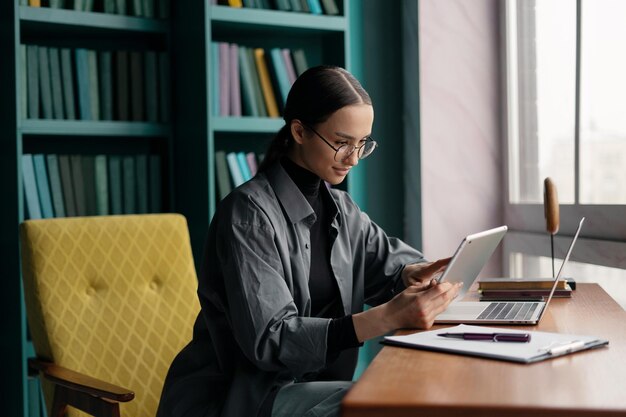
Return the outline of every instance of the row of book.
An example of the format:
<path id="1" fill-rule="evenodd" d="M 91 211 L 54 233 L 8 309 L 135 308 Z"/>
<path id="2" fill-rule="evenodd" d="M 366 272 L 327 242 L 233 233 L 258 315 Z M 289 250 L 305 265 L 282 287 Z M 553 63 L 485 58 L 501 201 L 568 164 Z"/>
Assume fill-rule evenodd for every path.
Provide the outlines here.
<path id="1" fill-rule="evenodd" d="M 212 4 L 219 4 L 239 8 L 243 7 L 286 11 L 308 13 L 320 15 L 322 14 L 331 15 L 338 15 L 340 11 L 336 0 L 212 0 Z"/>
<path id="2" fill-rule="evenodd" d="M 216 94 L 212 94 L 213 115 L 220 116 L 235 116 L 280 117 L 286 102 L 288 93 L 296 78 L 308 68 L 308 63 L 303 49 L 272 48 L 268 50 L 261 48 L 253 48 L 231 43 L 221 42 L 213 42 L 211 46 L 212 62 L 211 87 Z"/>
<path id="3" fill-rule="evenodd" d="M 235 188 L 252 178 L 257 173 L 258 165 L 258 161 L 262 161 L 263 155 L 258 156 L 253 152 L 228 152 L 221 150 L 215 153 L 217 181 L 217 189 L 220 200 L 225 197 Z"/>
<path id="4" fill-rule="evenodd" d="M 22 89 L 23 110 L 29 119 L 106 120 L 168 122 L 170 117 L 170 99 L 169 56 L 168 52 L 145 51 L 99 51 L 80 48 L 74 49 L 50 47 L 34 45 L 21 45 L 21 50 L 23 66 Z"/>
<path id="5" fill-rule="evenodd" d="M 159 155 L 153 154 L 121 155 L 68 155 L 46 154 L 22 154 L 22 172 L 27 212 L 30 219 L 97 215 L 157 213 L 162 211 L 162 197 L 161 160 Z"/>
<path id="6" fill-rule="evenodd" d="M 35 7 L 44 7 L 64 9 L 69 9 L 78 11 L 99 12 L 140 17 L 165 19 L 169 17 L 170 13 L 170 7 L 169 0 L 20 0 L 20 5 Z"/>

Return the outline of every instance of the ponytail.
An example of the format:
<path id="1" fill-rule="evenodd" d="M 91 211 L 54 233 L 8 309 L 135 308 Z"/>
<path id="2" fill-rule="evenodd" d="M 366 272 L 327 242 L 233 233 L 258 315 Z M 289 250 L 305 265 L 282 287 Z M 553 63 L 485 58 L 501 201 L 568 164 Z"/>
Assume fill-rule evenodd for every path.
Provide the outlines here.
<path id="1" fill-rule="evenodd" d="M 285 124 L 277 133 L 271 142 L 267 150 L 264 158 L 258 167 L 258 171 L 260 172 L 264 171 L 287 154 L 293 140 L 290 130 L 290 124 Z"/>

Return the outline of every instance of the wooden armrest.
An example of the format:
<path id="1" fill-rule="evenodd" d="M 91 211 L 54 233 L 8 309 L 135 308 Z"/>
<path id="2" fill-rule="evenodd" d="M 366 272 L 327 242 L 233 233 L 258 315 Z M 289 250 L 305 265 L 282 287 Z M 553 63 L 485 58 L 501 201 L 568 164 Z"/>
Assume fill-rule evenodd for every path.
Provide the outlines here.
<path id="1" fill-rule="evenodd" d="M 96 397 L 103 398 L 119 402 L 127 402 L 133 399 L 135 395 L 133 391 L 100 380 L 68 369 L 49 362 L 34 358 L 28 358 L 28 367 L 38 371 L 47 379 L 56 384 L 69 389 L 89 394 Z"/>

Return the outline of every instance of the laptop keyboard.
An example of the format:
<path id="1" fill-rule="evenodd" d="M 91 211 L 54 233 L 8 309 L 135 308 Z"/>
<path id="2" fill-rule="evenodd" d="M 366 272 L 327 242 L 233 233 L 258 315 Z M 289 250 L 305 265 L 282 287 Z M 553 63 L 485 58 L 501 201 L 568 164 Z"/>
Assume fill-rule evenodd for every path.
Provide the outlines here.
<path id="1" fill-rule="evenodd" d="M 478 319 L 493 320 L 529 320 L 532 316 L 538 305 L 538 303 L 521 302 L 492 302 L 478 317 Z"/>

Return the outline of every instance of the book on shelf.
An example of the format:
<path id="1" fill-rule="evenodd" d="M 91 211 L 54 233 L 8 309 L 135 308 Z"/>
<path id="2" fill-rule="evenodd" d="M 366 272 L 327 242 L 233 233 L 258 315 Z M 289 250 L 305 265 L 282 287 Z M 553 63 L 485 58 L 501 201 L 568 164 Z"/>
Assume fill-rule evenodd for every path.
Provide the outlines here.
<path id="1" fill-rule="evenodd" d="M 220 199 L 225 198 L 232 190 L 227 159 L 226 158 L 226 152 L 221 150 L 215 152 L 216 172 L 218 194 Z"/>
<path id="2" fill-rule="evenodd" d="M 82 169 L 83 187 L 85 198 L 85 215 L 92 216 L 96 214 L 97 200 L 96 194 L 95 171 L 95 157 L 92 155 L 81 155 Z"/>
<path id="3" fill-rule="evenodd" d="M 92 114 L 90 81 L 89 60 L 88 50 L 83 48 L 78 48 L 74 50 L 76 66 L 76 72 L 78 103 L 80 119 L 83 120 L 89 120 L 93 119 Z"/>
<path id="4" fill-rule="evenodd" d="M 245 182 L 251 179 L 251 174 L 247 161 L 246 157 L 244 152 L 236 152 L 236 156 L 240 171 L 242 175 L 243 181 L 244 182 Z"/>
<path id="5" fill-rule="evenodd" d="M 37 186 L 32 154 L 23 154 L 21 158 L 22 174 L 22 180 L 28 216 L 31 219 L 41 219 L 42 215 Z"/>
<path id="6" fill-rule="evenodd" d="M 59 155 L 58 157 L 62 188 L 63 189 L 64 205 L 67 217 L 72 217 L 78 215 L 76 205 L 76 201 L 74 193 L 73 178 L 71 170 L 71 164 L 69 155 Z"/>
<path id="7" fill-rule="evenodd" d="M 49 154 L 46 156 L 47 160 L 48 176 L 50 187 L 50 194 L 51 194 L 55 217 L 65 217 L 66 215 L 64 200 L 63 189 L 60 174 L 58 156 L 55 154 Z"/>
<path id="8" fill-rule="evenodd" d="M 121 162 L 122 160 L 120 155 L 111 155 L 108 159 L 108 170 L 110 197 L 110 213 L 113 215 L 119 215 L 123 214 L 122 168 Z"/>
<path id="9" fill-rule="evenodd" d="M 42 218 L 50 218 L 54 217 L 54 213 L 53 208 L 48 181 L 48 177 L 45 156 L 42 154 L 36 154 L 32 156 L 39 199 Z"/>
<path id="10" fill-rule="evenodd" d="M 104 6 L 103 4 L 104 12 L 104 13 L 113 14 L 117 13 L 116 12 L 116 0 L 104 0 Z"/>
<path id="11" fill-rule="evenodd" d="M 170 104 L 171 100 L 170 79 L 170 73 L 169 52 L 158 52 L 159 76 L 159 113 L 160 121 L 167 124 L 170 120 Z"/>
<path id="12" fill-rule="evenodd" d="M 154 18 L 155 16 L 154 4 L 154 0 L 143 0 L 142 4 L 142 8 L 143 16 L 149 18 Z"/>
<path id="13" fill-rule="evenodd" d="M 122 170 L 123 208 L 123 214 L 132 214 L 136 213 L 137 204 L 136 201 L 137 194 L 136 189 L 136 181 L 135 158 L 131 155 L 126 155 L 122 157 Z"/>
<path id="14" fill-rule="evenodd" d="M 131 121 L 143 121 L 145 117 L 144 100 L 144 75 L 142 53 L 137 51 L 132 51 L 130 54 L 130 88 L 131 92 L 130 96 L 131 110 Z"/>
<path id="15" fill-rule="evenodd" d="M 112 53 L 109 51 L 98 51 L 99 77 L 99 84 L 100 90 L 99 94 L 100 102 L 101 120 L 113 120 L 113 91 L 112 68 Z"/>
<path id="16" fill-rule="evenodd" d="M 101 118 L 100 110 L 99 87 L 98 60 L 97 52 L 94 50 L 87 50 L 89 86 L 89 91 L 91 118 L 94 120 L 100 120 Z"/>
<path id="17" fill-rule="evenodd" d="M 20 83 L 19 87 L 20 95 L 20 107 L 19 105 L 20 113 L 20 118 L 25 120 L 28 116 L 28 78 L 27 55 L 27 50 L 26 45 L 22 44 L 19 46 L 20 52 L 20 77 L 19 81 Z"/>
<path id="18" fill-rule="evenodd" d="M 270 53 L 272 61 L 273 66 L 276 73 L 276 77 L 278 81 L 279 87 L 283 105 L 286 103 L 288 94 L 291 86 L 287 72 L 282 55 L 282 52 L 280 48 L 271 48 Z"/>
<path id="19" fill-rule="evenodd" d="M 116 59 L 115 65 L 116 69 L 115 73 L 116 85 L 116 110 L 117 120 L 124 121 L 130 120 L 130 114 L 129 73 L 129 51 L 116 51 L 115 54 Z"/>
<path id="20" fill-rule="evenodd" d="M 214 116 L 220 116 L 221 112 L 220 105 L 220 99 L 221 95 L 220 90 L 220 79 L 221 75 L 220 71 L 219 46 L 218 42 L 211 42 L 211 62 L 214 64 L 211 66 L 210 77 L 210 84 L 211 108 L 211 114 Z"/>
<path id="21" fill-rule="evenodd" d="M 270 77 L 265 58 L 265 51 L 261 48 L 255 48 L 253 52 L 254 52 L 256 66 L 258 73 L 263 96 L 267 111 L 269 117 L 280 117 L 279 112 Z"/>
<path id="22" fill-rule="evenodd" d="M 245 182 L 238 160 L 236 152 L 228 152 L 226 156 L 227 163 L 232 181 L 233 186 L 237 187 Z"/>
<path id="23" fill-rule="evenodd" d="M 107 160 L 106 155 L 96 155 L 94 159 L 94 178 L 95 186 L 96 208 L 96 215 L 109 215 L 109 196 Z"/>
<path id="24" fill-rule="evenodd" d="M 255 63 L 254 52 L 253 48 L 245 48 L 245 56 L 248 62 L 248 65 L 251 70 L 253 91 L 259 113 L 258 116 L 261 117 L 267 117 L 268 113 L 263 96 L 259 74 Z"/>
<path id="25" fill-rule="evenodd" d="M 229 44 L 229 60 L 230 58 L 229 66 L 230 74 L 229 72 L 230 81 L 229 79 L 230 95 L 230 115 L 238 117 L 242 115 L 241 98 L 241 90 L 240 83 L 239 68 L 238 45 L 233 43 L 234 44 Z"/>
<path id="26" fill-rule="evenodd" d="M 52 106 L 52 96 L 49 59 L 48 52 L 48 48 L 43 46 L 38 46 L 39 74 L 39 84 L 42 114 L 44 119 L 52 119 L 54 118 Z"/>
<path id="27" fill-rule="evenodd" d="M 148 176 L 148 156 L 145 154 L 138 154 L 135 158 L 135 165 L 136 173 L 135 177 L 136 181 L 136 188 L 137 196 L 136 200 L 137 204 L 136 209 L 138 214 L 144 214 L 149 212 L 149 198 L 148 191 L 149 193 Z"/>
<path id="28" fill-rule="evenodd" d="M 117 14 L 124 15 L 128 15 L 128 7 L 127 0 L 116 0 L 115 3 L 115 10 Z"/>
<path id="29" fill-rule="evenodd" d="M 251 66 L 250 60 L 248 58 L 248 48 L 240 45 L 238 49 L 241 84 L 241 90 L 243 113 L 244 115 L 257 116 L 257 117 L 261 115 L 255 95 L 254 82 L 253 78 L 255 75 Z"/>
<path id="30" fill-rule="evenodd" d="M 337 4 L 335 0 L 321 0 L 323 8 L 324 14 L 329 15 L 338 15 L 339 13 L 339 9 Z"/>
<path id="31" fill-rule="evenodd" d="M 224 42 L 219 42 L 218 44 L 219 58 L 219 102 L 220 116 L 228 116 L 230 113 L 230 59 L 230 48 L 228 43 Z"/>
<path id="32" fill-rule="evenodd" d="M 64 112 L 66 119 L 72 120 L 76 119 L 75 98 L 74 79 L 74 74 L 72 58 L 72 51 L 68 48 L 62 48 L 60 51 L 61 68 L 62 76 L 63 96 Z"/>
<path id="33" fill-rule="evenodd" d="M 289 78 L 290 87 L 296 81 L 297 75 L 293 65 L 293 62 L 291 56 L 291 51 L 284 47 L 281 51 L 283 60 L 287 72 L 288 80 Z"/>
<path id="34" fill-rule="evenodd" d="M 321 5 L 319 0 L 308 0 L 308 2 L 309 8 L 312 14 L 320 15 L 323 13 Z"/>
<path id="35" fill-rule="evenodd" d="M 70 161 L 72 176 L 72 188 L 74 191 L 74 195 L 76 206 L 76 216 L 87 216 L 87 202 L 85 192 L 83 173 L 82 155 L 70 155 Z"/>
<path id="36" fill-rule="evenodd" d="M 27 90 L 28 106 L 28 118 L 35 119 L 39 119 L 39 106 L 40 102 L 39 95 L 39 72 L 38 45 L 26 45 L 27 55 L 26 61 L 27 65 L 27 84 L 28 92 Z"/>
<path id="37" fill-rule="evenodd" d="M 298 76 L 302 75 L 302 73 L 306 71 L 309 67 L 304 50 L 300 48 L 292 50 L 292 57 L 295 69 Z"/>
<path id="38" fill-rule="evenodd" d="M 48 49 L 50 72 L 51 93 L 53 113 L 54 119 L 65 119 L 63 96 L 61 68 L 59 49 L 54 47 L 49 47 Z"/>
<path id="39" fill-rule="evenodd" d="M 145 83 L 144 90 L 145 94 L 145 98 L 144 102 L 146 107 L 145 112 L 147 121 L 155 123 L 159 120 L 158 112 L 159 114 L 158 91 L 158 82 L 157 78 L 158 76 L 157 53 L 154 51 L 146 51 L 144 54 L 144 67 L 145 75 L 144 79 Z"/>
<path id="40" fill-rule="evenodd" d="M 149 203 L 150 212 L 154 213 L 158 213 L 162 211 L 162 191 L 161 160 L 160 155 L 152 154 L 149 158 L 149 193 L 150 205 Z"/>
<path id="41" fill-rule="evenodd" d="M 251 177 L 255 176 L 258 170 L 258 165 L 256 156 L 254 152 L 250 152 L 246 153 L 246 160 L 250 171 Z"/>

